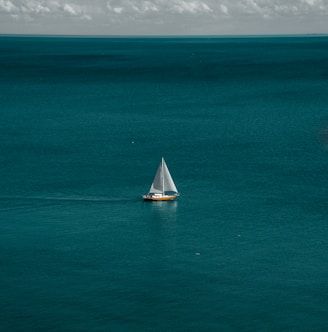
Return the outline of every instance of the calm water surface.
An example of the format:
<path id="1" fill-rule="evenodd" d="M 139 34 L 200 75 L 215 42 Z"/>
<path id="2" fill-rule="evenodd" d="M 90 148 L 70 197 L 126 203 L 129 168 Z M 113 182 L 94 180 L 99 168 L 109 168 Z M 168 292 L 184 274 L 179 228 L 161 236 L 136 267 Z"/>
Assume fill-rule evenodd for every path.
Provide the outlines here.
<path id="1" fill-rule="evenodd" d="M 6 331 L 328 331 L 328 238 L 328 37 L 244 38 L 119 38 L 115 39 L 0 37 L 0 238 L 1 330 Z M 145 203 L 140 198 L 147 191 L 163 155 L 181 194 L 176 202 Z"/>

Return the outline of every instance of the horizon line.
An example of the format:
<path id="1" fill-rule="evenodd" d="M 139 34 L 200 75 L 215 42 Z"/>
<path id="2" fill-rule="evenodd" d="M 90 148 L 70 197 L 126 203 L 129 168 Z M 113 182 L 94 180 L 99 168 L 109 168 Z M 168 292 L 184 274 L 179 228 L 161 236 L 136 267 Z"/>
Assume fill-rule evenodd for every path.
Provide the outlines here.
<path id="1" fill-rule="evenodd" d="M 43 37 L 66 38 L 261 38 L 266 37 L 270 38 L 285 37 L 324 37 L 328 36 L 328 33 L 293 33 L 271 34 L 212 34 L 197 34 L 193 35 L 189 34 L 181 34 L 176 35 L 172 34 L 160 34 L 156 35 L 140 34 L 135 35 L 131 34 L 117 34 L 113 35 L 97 34 L 35 34 L 13 33 L 0 33 L 0 37 Z"/>

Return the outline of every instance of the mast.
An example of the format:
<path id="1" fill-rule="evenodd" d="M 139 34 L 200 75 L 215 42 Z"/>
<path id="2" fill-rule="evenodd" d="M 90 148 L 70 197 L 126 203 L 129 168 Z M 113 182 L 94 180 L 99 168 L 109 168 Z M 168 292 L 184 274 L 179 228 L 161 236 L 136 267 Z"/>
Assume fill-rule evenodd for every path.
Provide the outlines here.
<path id="1" fill-rule="evenodd" d="M 162 156 L 162 184 L 163 194 L 162 192 L 163 196 L 165 194 L 164 183 L 164 159 Z"/>

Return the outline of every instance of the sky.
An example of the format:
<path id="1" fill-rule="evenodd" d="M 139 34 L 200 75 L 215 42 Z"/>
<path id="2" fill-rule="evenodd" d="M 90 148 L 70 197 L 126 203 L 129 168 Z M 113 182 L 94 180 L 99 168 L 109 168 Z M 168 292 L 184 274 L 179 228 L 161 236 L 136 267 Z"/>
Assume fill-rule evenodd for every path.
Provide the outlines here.
<path id="1" fill-rule="evenodd" d="M 0 34 L 40 34 L 65 35 L 225 35 L 328 34 L 328 0 L 0 0 Z"/>

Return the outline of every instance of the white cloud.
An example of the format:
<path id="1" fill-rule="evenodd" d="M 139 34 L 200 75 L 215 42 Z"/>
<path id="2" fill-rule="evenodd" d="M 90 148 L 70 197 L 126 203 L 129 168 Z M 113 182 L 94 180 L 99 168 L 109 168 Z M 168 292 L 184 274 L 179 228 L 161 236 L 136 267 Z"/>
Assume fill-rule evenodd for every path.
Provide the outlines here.
<path id="1" fill-rule="evenodd" d="M 120 14 L 123 12 L 123 8 L 121 7 L 114 7 L 113 10 L 115 13 Z"/>
<path id="2" fill-rule="evenodd" d="M 87 16 L 91 17 L 96 13 L 97 15 L 116 14 L 125 14 L 132 15 L 133 12 L 139 14 L 148 14 L 153 13 L 167 15 L 171 13 L 184 15 L 205 14 L 211 13 L 215 15 L 226 14 L 239 18 L 244 14 L 251 15 L 260 15 L 303 14 L 307 14 L 309 11 L 319 13 L 327 13 L 327 9 L 328 5 L 327 0 L 232 0 L 130 0 L 93 0 L 91 3 L 86 0 L 71 0 L 67 2 L 64 0 L 0 0 L 0 11 L 3 12 L 20 14 L 19 12 L 44 15 L 48 13 L 52 15 L 59 15 L 63 12 L 72 16 Z"/>
<path id="3" fill-rule="evenodd" d="M 89 15 L 85 14 L 81 16 L 81 19 L 84 20 L 88 20 L 88 21 L 92 20 L 92 17 Z"/>
<path id="4" fill-rule="evenodd" d="M 65 5 L 64 3 L 63 10 L 66 12 L 74 16 L 79 15 L 81 12 L 80 8 L 78 6 L 66 3 Z"/>
<path id="5" fill-rule="evenodd" d="M 83 20 L 91 20 L 92 18 L 89 14 L 88 16 L 86 9 L 81 6 L 75 5 L 77 4 L 66 3 L 63 7 L 64 12 L 65 12 L 72 16 L 78 17 Z"/>
<path id="6" fill-rule="evenodd" d="M 39 14 L 50 13 L 51 9 L 44 5 L 45 4 L 41 1 L 33 0 L 30 0 L 21 7 L 22 11 L 24 7 L 24 11 L 26 12 Z"/>
<path id="7" fill-rule="evenodd" d="M 251 13 L 261 12 L 265 6 L 259 6 L 257 2 L 254 0 L 243 0 L 241 3 L 241 4 L 244 8 L 246 12 Z"/>
<path id="8" fill-rule="evenodd" d="M 304 3 L 310 6 L 322 5 L 322 1 L 320 0 L 303 0 Z"/>
<path id="9" fill-rule="evenodd" d="M 58 20 L 68 26 L 78 25 L 79 19 L 93 22 L 95 29 L 103 29 L 108 26 L 117 29 L 129 29 L 129 33 L 139 33 L 133 28 L 144 26 L 151 30 L 151 24 L 161 25 L 163 32 L 177 30 L 184 26 L 185 31 L 208 31 L 205 27 L 211 27 L 212 31 L 219 31 L 223 23 L 232 31 L 239 29 L 243 34 L 244 30 L 239 26 L 250 24 L 254 27 L 257 23 L 259 33 L 263 29 L 262 25 L 269 19 L 272 23 L 273 28 L 275 21 L 278 29 L 283 19 L 287 26 L 292 26 L 293 22 L 299 24 L 303 21 L 313 25 L 320 21 L 320 28 L 322 32 L 328 32 L 328 23 L 324 19 L 328 14 L 328 0 L 91 0 L 0 0 L 0 11 L 1 17 L 0 22 L 1 30 L 4 31 L 5 23 L 13 19 L 23 22 L 39 21 L 38 26 L 47 25 L 56 26 Z M 188 25 L 195 30 L 188 29 Z"/>
<path id="10" fill-rule="evenodd" d="M 111 0 L 107 1 L 108 12 L 123 13 L 135 13 L 140 15 L 153 13 L 166 15 L 170 13 L 187 14 L 191 14 L 211 12 L 212 11 L 210 7 L 207 3 L 196 0 L 148 0 L 144 1 L 132 0 Z"/>
<path id="11" fill-rule="evenodd" d="M 66 3 L 61 0 L 56 1 L 56 0 L 49 1 L 41 0 L 17 0 L 13 1 L 5 0 L 0 0 L 0 12 L 9 12 L 15 14 L 15 18 L 28 19 L 37 19 L 41 17 L 48 16 L 54 18 L 64 16 L 74 16 L 79 17 L 83 19 L 91 19 L 91 15 L 89 14 L 90 8 L 92 13 L 92 7 L 88 8 L 86 6 L 78 5 L 79 0 L 72 0 L 76 2 Z"/>
<path id="12" fill-rule="evenodd" d="M 296 1 L 288 0 L 239 0 L 232 3 L 231 1 L 231 9 L 233 9 L 228 12 L 233 13 L 234 17 L 242 19 L 243 15 L 252 16 L 265 19 L 268 18 L 272 19 L 280 17 L 288 17 L 313 15 L 313 17 L 317 16 L 328 15 L 328 4 L 325 4 L 325 0 L 294 0 Z"/>
<path id="13" fill-rule="evenodd" d="M 121 5 L 120 7 L 118 3 L 117 5 L 114 3 L 112 4 L 113 1 L 109 1 L 106 3 L 106 7 L 110 13 L 112 12 L 116 14 L 120 14 L 123 13 L 124 9 Z"/>
<path id="14" fill-rule="evenodd" d="M 223 14 L 228 14 L 229 11 L 227 6 L 223 4 L 220 4 L 220 9 Z"/>
<path id="15" fill-rule="evenodd" d="M 195 14 L 198 13 L 203 13 L 210 12 L 212 11 L 210 7 L 205 3 L 198 1 L 178 1 L 178 0 L 172 2 L 170 8 L 173 12 L 180 13 L 180 14 L 187 13 Z"/>
<path id="16" fill-rule="evenodd" d="M 19 10 L 18 7 L 15 6 L 11 1 L 7 0 L 0 0 L 0 11 L 4 11 L 9 13 L 16 12 Z"/>
<path id="17" fill-rule="evenodd" d="M 145 12 L 158 12 L 159 10 L 157 6 L 153 3 L 150 1 L 144 1 L 142 7 Z"/>

